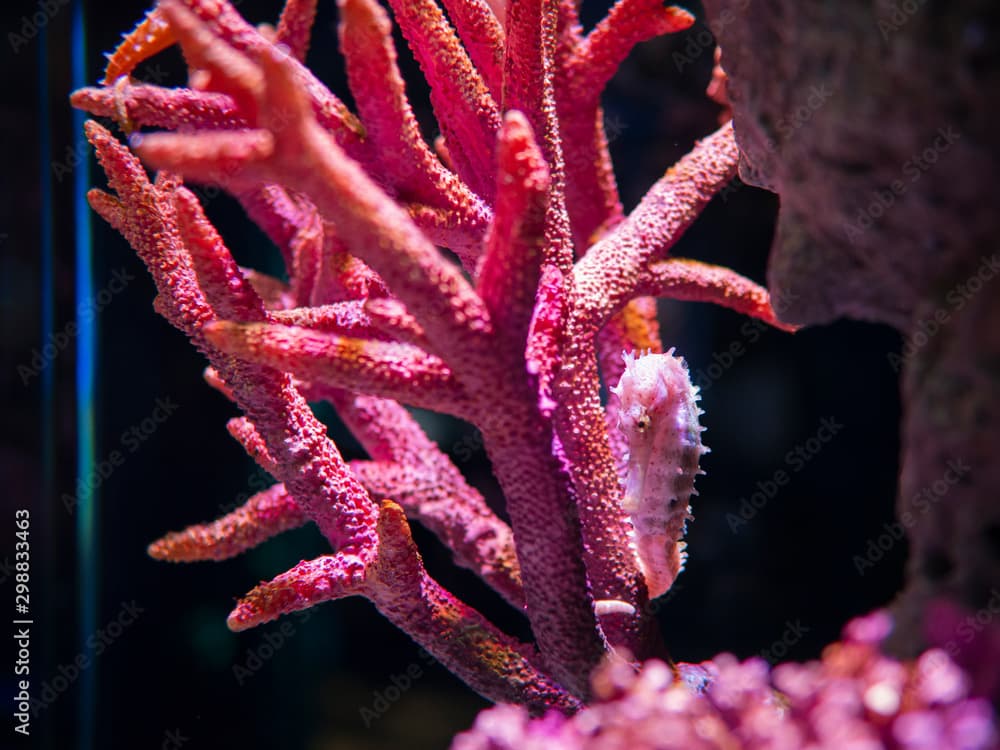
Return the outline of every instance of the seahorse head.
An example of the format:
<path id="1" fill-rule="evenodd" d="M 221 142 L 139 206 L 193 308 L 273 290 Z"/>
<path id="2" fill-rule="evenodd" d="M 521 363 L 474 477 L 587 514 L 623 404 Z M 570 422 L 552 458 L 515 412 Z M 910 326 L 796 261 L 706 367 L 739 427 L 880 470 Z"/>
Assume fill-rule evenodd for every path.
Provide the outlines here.
<path id="1" fill-rule="evenodd" d="M 634 352 L 623 352 L 625 370 L 618 384 L 610 389 L 620 399 L 619 427 L 631 441 L 648 435 L 654 420 L 676 410 L 679 404 L 688 402 L 692 395 L 692 388 L 683 359 L 674 358 L 673 349 L 663 354 L 641 353 L 637 359 Z"/>

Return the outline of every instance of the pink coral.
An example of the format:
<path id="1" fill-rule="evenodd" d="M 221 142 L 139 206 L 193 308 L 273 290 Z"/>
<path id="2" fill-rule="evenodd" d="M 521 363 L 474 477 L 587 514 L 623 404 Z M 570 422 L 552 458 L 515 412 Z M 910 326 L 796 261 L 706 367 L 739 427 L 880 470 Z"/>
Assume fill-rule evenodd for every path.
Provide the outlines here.
<path id="1" fill-rule="evenodd" d="M 572 2 L 535 0 L 511 3 L 499 17 L 484 0 L 445 0 L 447 14 L 432 0 L 390 0 L 396 20 L 428 81 L 441 136 L 434 150 L 422 140 L 397 67 L 388 14 L 372 0 L 339 0 L 341 47 L 358 113 L 353 113 L 303 65 L 315 2 L 289 0 L 275 30 L 255 28 L 224 0 L 162 0 L 110 59 L 104 86 L 75 92 L 74 105 L 113 119 L 130 135 L 128 149 L 95 121 L 86 127 L 113 192 L 90 191 L 90 205 L 133 245 L 158 285 L 157 310 L 190 338 L 211 364 L 205 377 L 243 411 L 229 431 L 278 483 L 223 519 L 170 535 L 150 546 L 151 555 L 170 560 L 217 559 L 234 555 L 286 529 L 312 520 L 334 552 L 301 564 L 252 590 L 229 615 L 230 628 L 242 629 L 327 600 L 362 595 L 479 693 L 492 700 L 573 712 L 590 693 L 589 675 L 612 647 L 646 658 L 658 648 L 646 588 L 622 504 L 623 443 L 608 428 L 617 421 L 617 397 L 602 405 L 599 383 L 619 380 L 622 349 L 663 351 L 649 295 L 716 302 L 779 326 L 764 289 L 728 270 L 667 256 L 672 245 L 736 171 L 737 151 L 729 124 L 706 138 L 659 180 L 629 217 L 623 216 L 601 123 L 600 92 L 634 43 L 691 25 L 690 13 L 649 0 L 621 0 L 592 32 L 583 35 Z M 409 531 L 411 520 L 427 525 L 471 569 L 529 618 L 535 643 L 518 643 L 444 589 L 427 574 Z M 284 253 L 290 284 L 239 267 L 182 179 L 223 186 Z M 509 526 L 493 512 L 400 404 L 447 412 L 479 427 L 511 520 Z M 136 83 L 128 76 L 138 61 L 179 42 L 190 69 L 190 88 L 170 89 Z M 367 450 L 370 460 L 346 463 L 305 399 L 328 399 Z M 598 614 L 595 600 L 622 603 L 613 613 Z M 160 172 L 151 182 L 139 159 Z"/>
<path id="2" fill-rule="evenodd" d="M 756 658 L 741 662 L 727 653 L 701 665 L 682 665 L 683 680 L 677 680 L 665 663 L 648 660 L 637 673 L 631 665 L 611 658 L 594 675 L 594 704 L 569 719 L 554 712 L 533 721 L 521 707 L 501 706 L 482 713 L 470 731 L 456 737 L 452 750 L 591 750 L 800 750 L 990 750 L 998 745 L 989 702 L 981 698 L 970 698 L 968 679 L 943 651 L 931 649 L 914 662 L 900 663 L 879 653 L 878 646 L 890 630 L 889 616 L 880 612 L 847 624 L 842 642 L 828 645 L 820 661 L 803 664 L 782 664 L 770 671 L 765 661 Z"/>

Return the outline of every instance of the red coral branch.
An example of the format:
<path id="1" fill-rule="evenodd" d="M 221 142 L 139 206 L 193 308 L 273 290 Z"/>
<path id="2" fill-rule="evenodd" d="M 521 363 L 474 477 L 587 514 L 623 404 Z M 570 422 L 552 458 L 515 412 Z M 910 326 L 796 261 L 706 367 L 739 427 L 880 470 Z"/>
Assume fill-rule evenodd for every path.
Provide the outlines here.
<path id="1" fill-rule="evenodd" d="M 679 32 L 688 29 L 694 22 L 694 16 L 688 11 L 676 6 L 664 6 L 663 0 L 618 0 L 606 16 L 579 44 L 566 64 L 570 71 L 573 92 L 596 102 L 618 68 L 636 44 L 660 35 Z"/>
<path id="2" fill-rule="evenodd" d="M 349 248 L 368 261 L 405 303 L 430 336 L 446 342 L 455 353 L 467 347 L 483 348 L 482 333 L 490 328 L 482 303 L 462 276 L 424 237 L 403 210 L 371 181 L 357 163 L 346 157 L 303 109 L 287 59 L 268 56 L 260 61 L 269 81 L 259 104 L 263 124 L 274 124 L 280 112 L 286 120 L 277 132 L 261 129 L 231 134 L 228 140 L 216 138 L 214 134 L 154 134 L 133 140 L 133 147 L 149 162 L 163 169 L 174 169 L 196 179 L 232 184 L 278 181 L 307 193 L 328 220 L 333 221 Z"/>
<path id="3" fill-rule="evenodd" d="M 301 503 L 323 532 L 336 546 L 363 555 L 363 549 L 374 547 L 374 508 L 361 486 L 351 480 L 342 459 L 301 396 L 294 390 L 287 376 L 267 369 L 237 364 L 214 349 L 204 337 L 203 328 L 216 316 L 197 281 L 191 261 L 178 229 L 173 195 L 177 186 L 168 176 L 151 185 L 137 159 L 94 122 L 87 124 L 88 136 L 124 209 L 123 232 L 149 268 L 160 291 L 160 311 L 204 351 L 225 382 L 232 388 L 235 398 L 261 435 L 275 463 L 275 474 Z"/>
<path id="4" fill-rule="evenodd" d="M 602 234 L 620 221 L 623 214 L 607 147 L 600 96 L 615 70 L 636 44 L 660 34 L 677 32 L 690 26 L 694 19 L 688 12 L 673 6 L 665 7 L 657 0 L 620 0 L 588 36 L 566 52 L 557 75 L 559 114 L 566 152 L 567 176 L 567 203 L 574 229 L 574 238 L 578 247 L 585 248 L 598 240 Z"/>
<path id="5" fill-rule="evenodd" d="M 138 161 L 97 124 L 88 123 L 88 135 L 124 208 L 121 226 L 154 276 L 163 300 L 158 309 L 199 346 L 230 388 L 267 452 L 269 468 L 338 551 L 333 562 L 298 571 L 299 587 L 292 583 L 297 577 L 280 578 L 272 590 L 263 586 L 251 600 L 257 609 L 238 610 L 234 622 L 240 625 L 294 608 L 296 603 L 361 592 L 362 583 L 373 574 L 378 584 L 364 591 L 393 620 L 476 689 L 493 700 L 515 700 L 526 704 L 572 707 L 576 703 L 522 655 L 520 647 L 442 589 L 424 571 L 402 515 L 376 530 L 373 504 L 286 375 L 269 368 L 233 360 L 217 351 L 204 332 L 215 319 L 210 300 L 199 286 L 189 253 L 177 228 L 174 195 L 178 185 L 169 177 L 151 185 Z M 445 624 L 456 619 L 472 622 L 477 628 L 476 638 L 457 640 Z M 242 428 L 249 445 L 258 441 Z"/>
<path id="6" fill-rule="evenodd" d="M 522 703 L 535 713 L 556 709 L 569 712 L 580 708 L 580 703 L 542 673 L 537 666 L 538 658 L 522 645 L 498 631 L 476 611 L 458 601 L 429 577 L 420 564 L 418 555 L 401 509 L 390 502 L 384 502 L 379 527 L 379 537 L 382 542 L 373 574 L 379 585 L 372 587 L 373 601 L 380 612 L 433 653 L 445 667 L 463 678 L 470 687 L 493 700 Z M 469 663 L 490 665 L 490 669 L 472 672 Z M 414 597 L 411 591 L 420 591 L 422 596 Z"/>
<path id="7" fill-rule="evenodd" d="M 219 321 L 206 325 L 204 333 L 208 341 L 221 350 L 246 360 L 286 372 L 305 380 L 411 402 L 414 406 L 463 415 L 468 413 L 468 400 L 448 368 L 437 358 L 409 345 L 373 340 L 356 339 L 292 326 L 264 324 L 241 324 Z"/>
<path id="8" fill-rule="evenodd" d="M 309 519 L 282 484 L 276 484 L 252 496 L 243 506 L 210 523 L 190 526 L 182 531 L 170 533 L 149 545 L 148 552 L 153 558 L 174 562 L 186 562 L 229 559 L 246 551 L 285 531 L 303 526 Z"/>
<path id="9" fill-rule="evenodd" d="M 297 61 L 304 62 L 309 47 L 310 37 L 316 13 L 317 0 L 287 0 L 281 14 L 275 34 L 275 42 L 284 45 Z"/>
<path id="10" fill-rule="evenodd" d="M 506 44 L 502 19 L 498 18 L 485 0 L 443 0 L 444 5 L 457 32 L 475 67 L 481 75 L 494 99 L 499 100 L 502 88 L 504 50 Z"/>
<path id="11" fill-rule="evenodd" d="M 318 122 L 334 136 L 338 144 L 357 157 L 365 129 L 358 120 L 337 97 L 330 92 L 305 66 L 266 39 L 225 0 L 183 0 L 184 5 L 203 22 L 214 38 L 223 41 L 237 51 L 253 55 L 278 54 L 288 58 L 293 77 L 298 88 L 305 92 Z M 184 10 L 177 0 L 160 0 L 160 8 L 169 20 L 178 40 L 183 42 Z M 187 49 L 194 48 L 189 38 Z"/>
<path id="12" fill-rule="evenodd" d="M 770 295 L 766 289 L 729 269 L 688 259 L 675 258 L 649 264 L 647 274 L 640 279 L 638 286 L 640 293 L 680 300 L 711 302 L 761 320 L 782 330 L 793 332 L 798 327 L 778 321 L 770 301 Z"/>
<path id="13" fill-rule="evenodd" d="M 648 261 L 671 246 L 711 197 L 735 174 L 737 154 L 730 127 L 724 127 L 677 164 L 647 195 L 630 217 L 579 260 L 573 271 L 570 304 L 561 357 L 563 364 L 553 390 L 559 407 L 555 413 L 555 425 L 566 452 L 574 457 L 572 477 L 578 500 L 588 574 L 595 599 L 623 602 L 639 614 L 624 625 L 617 617 L 607 623 L 608 636 L 641 656 L 646 652 L 649 631 L 642 615 L 647 594 L 629 539 L 629 525 L 622 512 L 619 472 L 611 450 L 605 414 L 600 401 L 594 338 L 607 319 L 638 292 L 638 281 Z"/>
<path id="14" fill-rule="evenodd" d="M 243 411 L 228 429 L 278 484 L 216 521 L 166 536 L 149 553 L 171 560 L 223 559 L 307 520 L 315 522 L 334 550 L 255 587 L 229 617 L 236 630 L 327 600 L 362 595 L 476 690 L 493 700 L 572 711 L 589 692 L 588 676 L 610 647 L 624 646 L 641 658 L 659 648 L 647 590 L 620 484 L 626 447 L 613 427 L 621 417 L 616 388 L 603 408 L 600 374 L 610 386 L 622 377 L 621 350 L 662 349 L 651 295 L 711 301 L 778 325 L 765 290 L 728 270 L 664 256 L 717 190 L 735 173 L 737 153 L 729 125 L 704 140 L 658 182 L 628 219 L 623 217 L 601 120 L 600 91 L 636 42 L 690 25 L 689 13 L 648 0 L 623 0 L 584 38 L 573 0 L 527 0 L 515 3 L 444 0 L 452 24 L 434 0 L 390 0 L 396 20 L 426 76 L 443 139 L 424 143 L 398 70 L 389 17 L 373 0 L 340 0 L 340 39 L 359 120 L 302 65 L 316 11 L 315 0 L 288 0 L 276 29 L 249 25 L 226 0 L 163 0 L 111 58 L 106 86 L 74 93 L 74 105 L 116 119 L 125 132 L 149 126 L 175 132 L 133 132 L 130 147 L 161 174 L 153 184 L 134 155 L 93 122 L 87 128 L 115 195 L 92 190 L 90 204 L 133 245 L 157 282 L 156 309 L 191 339 L 210 361 L 205 378 Z M 528 617 L 537 649 L 511 639 L 428 577 L 403 513 L 431 529 L 456 557 Z M 227 188 L 283 254 L 289 283 L 239 266 L 180 177 Z M 505 524 L 400 403 L 463 416 L 479 428 L 511 520 Z M 169 90 L 130 83 L 136 64 L 177 41 L 190 68 L 190 88 Z M 305 400 L 328 399 L 370 457 L 346 463 Z M 643 551 L 647 558 L 679 560 L 676 548 Z"/>
<path id="15" fill-rule="evenodd" d="M 477 288 L 504 343 L 520 351 L 524 348 L 534 307 L 542 261 L 545 253 L 545 221 L 550 185 L 548 169 L 526 119 L 516 110 L 507 114 L 501 132 L 498 152 L 499 170 L 496 216 L 487 243 L 487 251 L 478 275 Z"/>
<path id="16" fill-rule="evenodd" d="M 272 312 L 269 317 L 275 322 L 288 326 L 304 328 L 356 338 L 368 338 L 390 340 L 373 322 L 368 315 L 363 300 L 349 300 L 330 304 L 307 307 L 300 307 Z"/>
<path id="17" fill-rule="evenodd" d="M 500 123 L 499 110 L 485 83 L 438 5 L 432 0 L 389 0 L 397 21 L 430 86 L 431 103 L 459 176 L 479 195 L 488 201 L 493 200 L 494 184 L 491 178 L 495 171 L 494 146 Z"/>
<path id="18" fill-rule="evenodd" d="M 426 574 L 401 508 L 388 500 L 383 504 L 378 530 L 379 545 L 377 555 L 363 577 L 356 575 L 350 561 L 337 553 L 301 563 L 271 581 L 260 584 L 240 601 L 227 620 L 233 630 L 243 630 L 287 613 L 346 596 L 364 595 L 390 620 L 407 632 L 472 688 L 491 700 L 517 702 L 538 713 L 554 708 L 569 711 L 579 708 L 579 703 L 539 670 L 532 652 L 498 630 L 473 609 L 461 603 Z"/>
<path id="19" fill-rule="evenodd" d="M 395 339 L 405 343 L 409 343 L 433 353 L 437 353 L 433 346 L 416 320 L 398 300 L 387 298 L 367 299 L 364 308 L 374 327 Z"/>
<path id="20" fill-rule="evenodd" d="M 391 499 L 404 508 L 409 518 L 420 521 L 454 552 L 458 563 L 473 570 L 519 610 L 524 610 L 524 596 L 512 531 L 489 507 L 480 493 L 466 483 L 462 475 L 447 457 L 426 435 L 414 419 L 399 404 L 386 400 L 335 392 L 328 395 L 341 417 L 375 462 L 371 463 L 353 463 L 352 468 L 374 497 Z"/>
<path id="21" fill-rule="evenodd" d="M 579 315 L 585 311 L 588 326 L 600 326 L 609 315 L 637 293 L 637 284 L 648 263 L 665 255 L 716 193 L 735 176 L 738 156 L 731 124 L 727 124 L 700 142 L 653 186 L 628 218 L 588 251 L 574 269 L 573 280 Z"/>
<path id="22" fill-rule="evenodd" d="M 313 560 L 303 561 L 268 582 L 263 582 L 243 597 L 227 618 L 228 627 L 234 631 L 242 631 L 275 619 L 279 616 L 311 607 L 323 602 L 366 593 L 365 576 L 359 575 L 352 561 L 338 554 L 322 556 Z"/>
<path id="23" fill-rule="evenodd" d="M 265 471 L 273 475 L 279 470 L 274 459 L 271 457 L 263 438 L 257 431 L 253 423 L 244 417 L 230 419 L 227 423 L 227 431 L 244 449 L 247 454 Z"/>
<path id="24" fill-rule="evenodd" d="M 507 53 L 505 59 L 504 108 L 522 110 L 532 127 L 548 165 L 551 183 L 548 195 L 545 232 L 547 261 L 566 273 L 572 263 L 573 249 L 570 221 L 565 202 L 565 169 L 561 128 L 558 118 L 554 87 L 555 56 L 558 30 L 555 0 L 532 0 L 513 5 L 507 15 Z"/>
<path id="25" fill-rule="evenodd" d="M 425 143 L 405 93 L 404 84 L 396 63 L 396 52 L 392 45 L 391 24 L 385 11 L 372 0 L 339 0 L 340 20 L 339 34 L 351 87 L 379 168 L 378 172 L 390 188 L 398 192 L 401 199 L 440 208 L 450 208 L 467 220 L 488 225 L 489 211 L 456 177 L 443 167 Z"/>
<path id="26" fill-rule="evenodd" d="M 114 118 L 140 127 L 145 126 L 169 129 L 213 129 L 246 127 L 247 121 L 234 100 L 227 94 L 182 88 L 169 89 L 147 84 L 133 84 L 126 78 L 122 86 L 80 89 L 72 94 L 70 101 L 76 107 L 97 116 Z"/>

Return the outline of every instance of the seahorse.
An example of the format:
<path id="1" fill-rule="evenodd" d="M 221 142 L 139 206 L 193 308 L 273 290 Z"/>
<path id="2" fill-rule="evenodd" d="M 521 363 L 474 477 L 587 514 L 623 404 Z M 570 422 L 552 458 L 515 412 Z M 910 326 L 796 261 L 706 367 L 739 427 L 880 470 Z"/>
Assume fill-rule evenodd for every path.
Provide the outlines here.
<path id="1" fill-rule="evenodd" d="M 686 558 L 686 543 L 682 541 L 688 520 L 692 519 L 690 504 L 696 475 L 705 473 L 699 469 L 699 458 L 710 450 L 701 443 L 702 427 L 697 420 L 703 412 L 697 405 L 699 389 L 692 384 L 684 360 L 674 356 L 672 349 L 664 354 L 624 352 L 625 370 L 618 384 L 610 389 L 621 400 L 618 428 L 626 438 L 628 448 L 622 505 L 632 524 L 636 553 L 651 599 L 665 593 L 683 568 Z"/>

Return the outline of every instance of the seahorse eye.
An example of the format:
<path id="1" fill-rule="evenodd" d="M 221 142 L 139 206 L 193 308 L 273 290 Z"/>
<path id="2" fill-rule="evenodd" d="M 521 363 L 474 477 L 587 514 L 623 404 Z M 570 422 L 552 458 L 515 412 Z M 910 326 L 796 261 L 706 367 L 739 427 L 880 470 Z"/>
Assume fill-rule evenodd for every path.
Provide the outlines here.
<path id="1" fill-rule="evenodd" d="M 643 413 L 636 419 L 636 423 L 637 427 L 640 431 L 644 431 L 648 429 L 651 425 L 651 420 L 648 414 Z"/>

